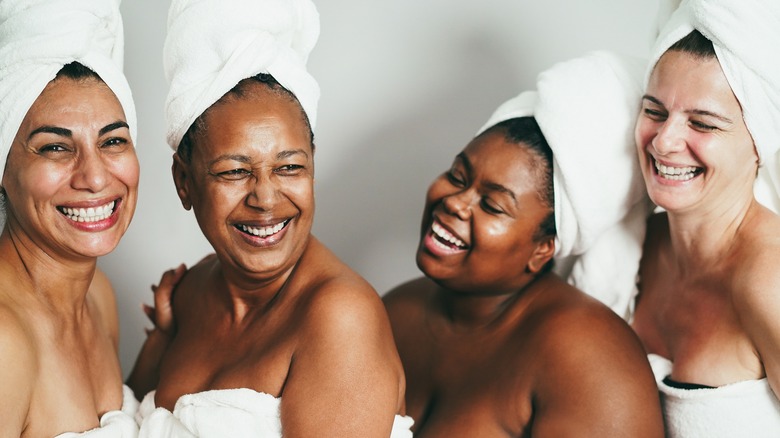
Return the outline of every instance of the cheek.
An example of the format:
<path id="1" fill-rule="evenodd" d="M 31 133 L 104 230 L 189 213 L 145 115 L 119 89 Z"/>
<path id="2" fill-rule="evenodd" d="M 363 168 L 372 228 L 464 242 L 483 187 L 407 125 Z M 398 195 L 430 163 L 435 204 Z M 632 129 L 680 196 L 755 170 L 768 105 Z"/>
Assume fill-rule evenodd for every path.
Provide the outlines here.
<path id="1" fill-rule="evenodd" d="M 111 163 L 112 167 L 112 174 L 120 181 L 132 191 L 136 191 L 139 183 L 140 171 L 139 163 L 135 154 L 132 154 L 115 160 Z"/>
<path id="2" fill-rule="evenodd" d="M 655 125 L 643 117 L 640 117 L 637 122 L 634 133 L 634 137 L 637 150 L 641 157 L 646 146 L 650 144 L 655 134 Z"/>

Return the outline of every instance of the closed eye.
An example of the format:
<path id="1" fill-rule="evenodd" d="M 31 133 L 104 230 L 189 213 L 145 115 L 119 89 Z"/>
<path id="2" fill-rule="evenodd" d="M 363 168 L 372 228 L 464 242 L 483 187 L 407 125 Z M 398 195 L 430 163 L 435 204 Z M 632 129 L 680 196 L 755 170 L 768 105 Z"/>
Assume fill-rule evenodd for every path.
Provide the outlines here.
<path id="1" fill-rule="evenodd" d="M 215 175 L 221 178 L 232 181 L 241 180 L 248 177 L 252 175 L 252 173 L 250 170 L 242 168 L 232 169 L 216 173 Z"/>
<path id="2" fill-rule="evenodd" d="M 706 132 L 714 131 L 718 129 L 717 127 L 700 122 L 696 121 L 691 121 L 691 124 L 694 128 L 695 129 L 699 131 Z"/>
<path id="3" fill-rule="evenodd" d="M 657 121 L 661 121 L 666 119 L 666 115 L 664 112 L 649 108 L 644 108 L 643 111 L 646 116 L 653 120 Z"/>
<path id="4" fill-rule="evenodd" d="M 306 167 L 302 165 L 293 164 L 289 164 L 285 165 L 279 167 L 275 169 L 275 173 L 283 175 L 295 175 L 297 174 Z"/>
<path id="5" fill-rule="evenodd" d="M 498 207 L 494 205 L 490 199 L 484 196 L 480 202 L 482 209 L 488 213 L 497 215 L 505 212 Z"/>

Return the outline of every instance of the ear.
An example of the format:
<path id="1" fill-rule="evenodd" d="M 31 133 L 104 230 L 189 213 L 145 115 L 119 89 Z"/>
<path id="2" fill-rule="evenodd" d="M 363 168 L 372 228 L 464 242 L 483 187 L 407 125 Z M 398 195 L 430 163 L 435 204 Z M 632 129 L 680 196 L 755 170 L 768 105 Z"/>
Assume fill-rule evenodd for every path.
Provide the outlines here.
<path id="1" fill-rule="evenodd" d="M 537 245 L 530 257 L 527 266 L 527 271 L 530 273 L 535 274 L 541 271 L 548 261 L 553 257 L 555 250 L 555 237 L 548 237 L 537 243 Z"/>
<path id="2" fill-rule="evenodd" d="M 171 170 L 175 186 L 182 205 L 186 210 L 190 210 L 192 206 L 189 194 L 189 166 L 181 159 L 177 153 L 173 153 L 173 161 Z"/>

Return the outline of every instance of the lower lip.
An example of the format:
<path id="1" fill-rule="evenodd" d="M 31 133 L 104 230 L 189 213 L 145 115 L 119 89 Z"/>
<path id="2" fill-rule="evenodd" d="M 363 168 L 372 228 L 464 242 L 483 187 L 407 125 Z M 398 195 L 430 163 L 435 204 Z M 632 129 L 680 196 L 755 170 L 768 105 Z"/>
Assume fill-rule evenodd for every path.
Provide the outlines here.
<path id="1" fill-rule="evenodd" d="M 112 227 L 117 223 L 120 209 L 121 209 L 121 200 L 116 200 L 114 209 L 111 215 L 103 220 L 91 222 L 83 222 L 75 221 L 63 214 L 66 220 L 76 229 L 87 232 L 100 232 L 108 229 Z"/>
<path id="2" fill-rule="evenodd" d="M 245 232 L 233 226 L 233 230 L 238 233 L 242 240 L 254 247 L 270 247 L 276 245 L 282 240 L 291 224 L 293 220 L 289 220 L 285 226 L 278 232 L 269 236 L 263 237 L 253 235 Z"/>

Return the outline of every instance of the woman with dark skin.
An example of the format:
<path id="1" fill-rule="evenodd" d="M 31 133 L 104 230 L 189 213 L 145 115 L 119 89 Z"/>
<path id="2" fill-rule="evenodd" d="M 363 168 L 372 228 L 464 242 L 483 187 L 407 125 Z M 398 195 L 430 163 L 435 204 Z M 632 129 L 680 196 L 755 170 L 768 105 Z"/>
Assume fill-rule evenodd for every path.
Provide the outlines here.
<path id="1" fill-rule="evenodd" d="M 403 411 L 404 377 L 381 300 L 371 286 L 341 262 L 310 233 L 314 210 L 313 183 L 314 170 L 312 134 L 298 100 L 268 76 L 244 80 L 203 114 L 194 124 L 174 159 L 173 175 L 183 207 L 194 210 L 198 223 L 216 252 L 191 268 L 178 285 L 172 302 L 175 332 L 167 332 L 165 326 L 151 332 L 146 349 L 164 349 L 153 404 L 171 411 L 182 396 L 213 390 L 250 389 L 256 397 L 272 395 L 279 404 L 272 412 L 284 436 L 390 437 L 394 414 Z M 142 424 L 142 436 L 160 436 L 153 415 Z M 182 270 L 166 275 L 165 284 L 171 284 Z"/>
<path id="2" fill-rule="evenodd" d="M 555 250 L 551 152 L 532 116 L 501 122 L 475 137 L 455 159 L 451 168 L 432 183 L 427 194 L 416 264 L 426 276 L 400 286 L 384 297 L 407 378 L 407 411 L 415 420 L 415 436 L 426 437 L 662 436 L 660 408 L 652 377 L 640 344 L 627 325 L 607 307 L 563 281 L 548 269 Z"/>

